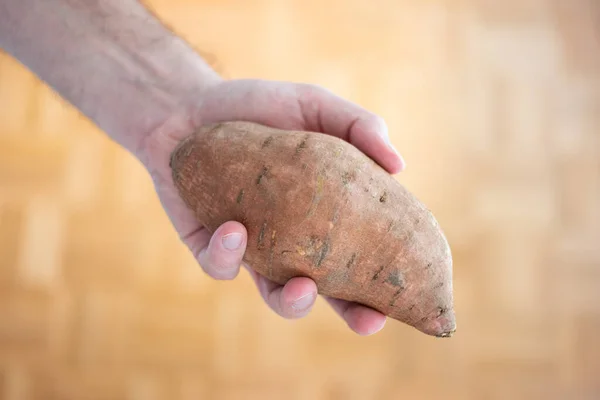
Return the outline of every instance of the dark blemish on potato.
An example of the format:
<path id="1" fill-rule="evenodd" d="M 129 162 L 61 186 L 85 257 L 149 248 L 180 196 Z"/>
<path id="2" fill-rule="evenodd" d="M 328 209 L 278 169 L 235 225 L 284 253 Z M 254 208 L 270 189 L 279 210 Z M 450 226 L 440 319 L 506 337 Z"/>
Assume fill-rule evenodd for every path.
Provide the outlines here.
<path id="1" fill-rule="evenodd" d="M 340 207 L 338 204 L 334 210 L 331 222 L 334 224 L 337 223 L 338 220 L 340 215 Z M 332 225 L 331 227 L 333 227 Z"/>
<path id="2" fill-rule="evenodd" d="M 402 292 L 404 288 L 399 288 L 394 294 L 391 300 L 390 301 L 389 306 L 393 307 L 394 305 L 394 304 Z"/>
<path id="3" fill-rule="evenodd" d="M 280 252 L 280 255 L 288 254 L 289 253 L 293 253 L 293 251 L 289 250 L 284 250 Z"/>
<path id="4" fill-rule="evenodd" d="M 307 134 L 297 146 L 296 145 L 295 154 L 298 155 L 305 147 L 306 149 L 306 144 L 308 140 L 309 136 Z"/>
<path id="5" fill-rule="evenodd" d="M 319 247 L 320 241 L 320 239 L 316 236 L 312 236 L 308 239 L 309 247 L 312 248 Z"/>
<path id="6" fill-rule="evenodd" d="M 267 223 L 268 222 L 264 221 L 258 236 L 258 242 L 257 244 L 259 248 L 260 248 L 263 242 L 265 233 L 267 227 Z"/>
<path id="7" fill-rule="evenodd" d="M 388 226 L 387 231 L 387 232 L 391 232 L 391 231 L 395 224 L 395 221 L 393 220 L 391 221 L 390 222 Z"/>
<path id="8" fill-rule="evenodd" d="M 268 172 L 268 168 L 265 166 L 263 166 L 263 168 L 261 172 L 257 178 L 256 183 L 258 185 L 260 184 L 263 178 L 267 173 Z"/>
<path id="9" fill-rule="evenodd" d="M 414 223 L 416 224 L 414 225 L 418 225 L 420 221 L 420 219 L 418 218 L 416 218 Z"/>
<path id="10" fill-rule="evenodd" d="M 316 262 L 316 267 L 320 267 L 327 254 L 329 251 L 329 241 L 330 240 L 326 239 L 323 244 L 318 258 Z"/>
<path id="11" fill-rule="evenodd" d="M 379 275 L 383 270 L 386 267 L 382 265 L 374 275 L 372 278 L 373 281 L 377 280 L 379 276 Z"/>
<path id="12" fill-rule="evenodd" d="M 444 282 L 440 282 L 433 287 L 435 289 L 441 288 L 444 284 Z"/>
<path id="13" fill-rule="evenodd" d="M 353 253 L 349 261 L 347 262 L 346 267 L 348 269 L 350 269 L 353 265 L 355 261 L 357 253 Z"/>
<path id="14" fill-rule="evenodd" d="M 448 308 L 446 307 L 437 307 L 436 314 L 435 316 L 426 316 L 420 319 L 421 324 L 429 319 L 433 319 L 441 317 L 440 316 L 448 311 Z"/>
<path id="15" fill-rule="evenodd" d="M 387 199 L 387 192 L 385 192 L 380 196 L 379 200 L 380 202 L 385 203 Z"/>
<path id="16" fill-rule="evenodd" d="M 340 269 L 336 269 L 331 271 L 327 274 L 326 274 L 323 279 L 324 280 L 323 285 L 326 286 L 340 287 L 344 285 L 348 281 L 349 277 L 348 276 L 347 271 Z"/>
<path id="17" fill-rule="evenodd" d="M 238 195 L 236 200 L 237 204 L 241 204 L 241 203 L 243 199 L 244 193 L 244 189 L 241 189 Z"/>
<path id="18" fill-rule="evenodd" d="M 414 303 L 413 305 L 412 305 L 407 309 L 410 311 L 412 311 L 414 309 L 415 305 Z"/>
<path id="19" fill-rule="evenodd" d="M 330 244 L 326 242 L 330 239 L 328 237 L 323 240 L 317 236 L 312 236 L 308 237 L 306 245 L 302 245 L 298 246 L 298 254 L 309 257 L 311 258 L 314 265 L 318 265 L 320 256 L 325 256 L 329 249 L 325 249 L 325 254 L 323 254 L 324 249 L 322 248 L 326 245 L 328 246 Z"/>
<path id="20" fill-rule="evenodd" d="M 317 176 L 317 180 L 315 190 L 312 197 L 311 204 L 306 216 L 311 217 L 315 211 L 323 195 L 324 190 L 325 178 L 320 172 Z"/>
<path id="21" fill-rule="evenodd" d="M 431 268 L 432 264 L 431 262 L 427 264 L 427 268 Z"/>
<path id="22" fill-rule="evenodd" d="M 262 148 L 266 148 L 267 147 L 271 144 L 273 140 L 273 136 L 270 136 L 266 138 L 262 145 Z"/>
<path id="23" fill-rule="evenodd" d="M 344 172 L 342 175 L 342 183 L 346 186 L 350 183 L 355 180 L 355 175 L 349 172 Z"/>
<path id="24" fill-rule="evenodd" d="M 301 170 L 306 170 L 308 166 L 306 163 L 303 163 L 301 168 L 303 169 Z"/>
<path id="25" fill-rule="evenodd" d="M 271 278 L 273 275 L 273 266 L 274 250 L 276 243 L 276 233 L 275 229 L 272 233 L 271 238 L 269 251 L 268 268 L 268 276 Z"/>
<path id="26" fill-rule="evenodd" d="M 392 271 L 392 273 L 391 271 L 386 280 L 386 282 L 394 286 L 398 287 L 402 289 L 404 288 L 404 282 L 403 277 L 400 271 L 396 270 Z"/>

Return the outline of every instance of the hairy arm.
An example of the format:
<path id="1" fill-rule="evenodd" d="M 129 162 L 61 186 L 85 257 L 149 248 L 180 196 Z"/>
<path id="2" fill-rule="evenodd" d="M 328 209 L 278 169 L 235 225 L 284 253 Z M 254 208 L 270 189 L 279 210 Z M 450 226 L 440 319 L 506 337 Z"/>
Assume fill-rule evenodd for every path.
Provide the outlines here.
<path id="1" fill-rule="evenodd" d="M 144 134 L 149 133 L 177 113 L 181 113 L 191 98 L 221 79 L 187 43 L 168 29 L 142 4 L 135 0 L 0 0 L 0 47 L 12 55 L 77 108 L 112 138 L 134 154 L 138 153 Z"/>

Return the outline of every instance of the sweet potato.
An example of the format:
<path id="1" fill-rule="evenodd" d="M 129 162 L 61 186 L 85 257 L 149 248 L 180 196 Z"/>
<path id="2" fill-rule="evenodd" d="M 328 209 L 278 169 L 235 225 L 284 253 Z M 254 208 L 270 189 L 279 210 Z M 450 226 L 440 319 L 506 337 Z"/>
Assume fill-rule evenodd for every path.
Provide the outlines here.
<path id="1" fill-rule="evenodd" d="M 455 331 L 452 286 L 452 260 L 449 245 L 432 213 L 391 175 L 363 153 L 347 142 L 332 136 L 312 132 L 279 130 L 248 122 L 226 122 L 203 127 L 180 143 L 171 155 L 172 177 L 181 197 L 194 213 L 199 222 L 212 231 L 226 221 L 235 220 L 244 224 L 248 232 L 248 244 L 244 261 L 262 275 L 281 284 L 296 276 L 310 277 L 316 282 L 319 293 L 369 306 L 394 319 L 404 322 L 429 335 L 448 337 Z"/>

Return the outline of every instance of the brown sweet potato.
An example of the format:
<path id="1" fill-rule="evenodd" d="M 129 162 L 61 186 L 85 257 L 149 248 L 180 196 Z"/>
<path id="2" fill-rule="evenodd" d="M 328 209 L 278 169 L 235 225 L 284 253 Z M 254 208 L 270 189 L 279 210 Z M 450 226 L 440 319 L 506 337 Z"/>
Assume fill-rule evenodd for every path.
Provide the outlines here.
<path id="1" fill-rule="evenodd" d="M 300 131 L 285 131 L 245 122 L 227 122 L 204 127 L 180 143 L 170 156 L 174 182 L 186 204 L 194 211 L 198 221 L 212 231 L 226 221 L 235 220 L 245 224 L 249 234 L 245 261 L 259 273 L 281 284 L 296 276 L 310 277 L 315 281 L 320 294 L 364 304 L 430 335 L 448 337 L 455 331 L 452 288 L 452 260 L 449 246 L 433 215 L 391 175 L 349 143 L 329 135 Z"/>

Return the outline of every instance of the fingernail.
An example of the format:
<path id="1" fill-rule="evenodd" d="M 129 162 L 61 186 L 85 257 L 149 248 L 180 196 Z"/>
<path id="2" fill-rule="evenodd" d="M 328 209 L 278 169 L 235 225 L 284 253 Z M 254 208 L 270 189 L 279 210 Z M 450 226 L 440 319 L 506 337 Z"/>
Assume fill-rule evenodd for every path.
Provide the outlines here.
<path id="1" fill-rule="evenodd" d="M 384 136 L 384 138 L 388 146 L 397 156 L 400 161 L 400 170 L 403 170 L 406 166 L 405 160 L 403 158 L 399 152 L 392 143 L 389 137 L 390 136 Z"/>
<path id="2" fill-rule="evenodd" d="M 242 243 L 242 234 L 238 233 L 231 233 L 231 234 L 224 235 L 222 239 L 222 243 L 224 248 L 231 251 L 239 249 Z"/>
<path id="3" fill-rule="evenodd" d="M 292 304 L 292 308 L 297 311 L 304 311 L 311 307 L 314 301 L 315 295 L 314 293 L 309 293 L 299 298 L 295 301 Z"/>
<path id="4" fill-rule="evenodd" d="M 389 137 L 387 137 L 386 142 L 389 148 L 393 151 L 399 156 L 400 156 L 400 154 L 398 150 L 395 147 L 391 141 Z"/>
<path id="5" fill-rule="evenodd" d="M 379 131 L 379 134 L 384 141 L 392 151 L 393 151 L 398 155 L 400 155 L 398 151 L 394 146 L 389 135 L 387 128 L 386 129 Z"/>
<path id="6" fill-rule="evenodd" d="M 388 130 L 387 125 L 384 124 L 384 125 L 380 127 L 381 128 L 377 130 L 377 132 L 382 139 L 388 144 L 391 144 Z"/>

